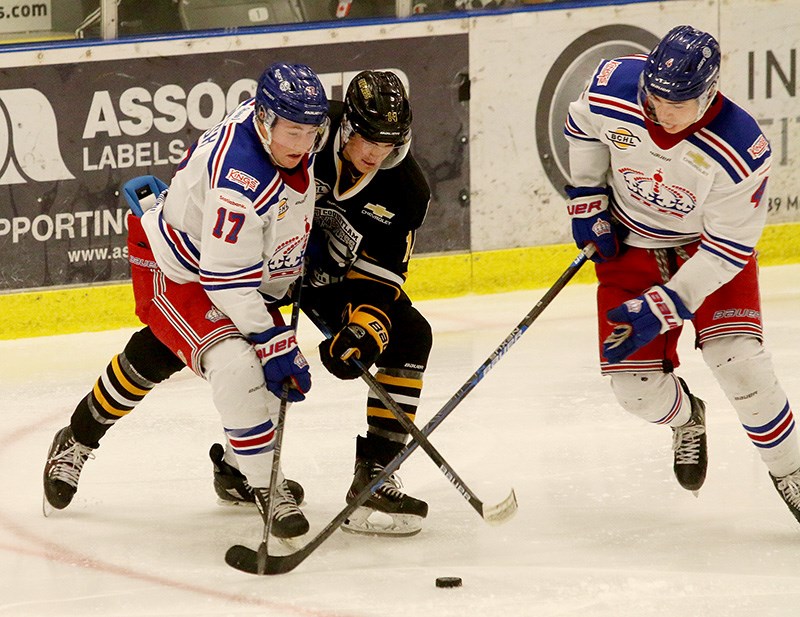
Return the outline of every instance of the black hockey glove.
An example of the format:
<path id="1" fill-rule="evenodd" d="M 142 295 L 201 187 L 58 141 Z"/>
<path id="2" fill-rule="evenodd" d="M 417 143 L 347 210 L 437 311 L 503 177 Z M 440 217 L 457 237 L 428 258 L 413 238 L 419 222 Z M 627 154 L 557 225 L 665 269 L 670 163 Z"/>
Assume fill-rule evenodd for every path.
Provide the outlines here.
<path id="1" fill-rule="evenodd" d="M 361 375 L 360 369 L 350 362 L 350 358 L 356 358 L 368 369 L 387 346 L 389 339 L 388 317 L 377 308 L 367 305 L 360 305 L 350 316 L 349 323 L 332 338 L 322 342 L 319 347 L 320 359 L 327 370 L 340 379 L 347 380 L 355 379 Z"/>

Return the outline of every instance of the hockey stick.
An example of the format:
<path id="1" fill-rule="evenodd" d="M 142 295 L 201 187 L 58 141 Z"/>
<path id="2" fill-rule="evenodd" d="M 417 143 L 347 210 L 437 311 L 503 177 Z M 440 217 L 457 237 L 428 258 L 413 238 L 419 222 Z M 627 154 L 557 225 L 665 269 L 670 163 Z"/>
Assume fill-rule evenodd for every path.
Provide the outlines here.
<path id="1" fill-rule="evenodd" d="M 415 424 L 411 421 L 385 388 L 368 370 L 358 358 L 352 357 L 348 360 L 361 372 L 361 377 L 367 384 L 380 401 L 384 404 L 394 417 L 422 448 L 436 464 L 448 480 L 458 491 L 467 502 L 489 523 L 502 523 L 509 519 L 516 511 L 518 506 L 515 493 L 512 489 L 508 497 L 498 504 L 487 507 L 463 481 L 456 472 Z M 313 323 L 329 341 L 333 336 L 330 329 L 316 310 L 312 309 L 306 313 Z"/>
<path id="2" fill-rule="evenodd" d="M 474 388 L 497 363 L 583 266 L 594 250 L 591 244 L 583 250 L 532 309 L 487 359 L 425 426 L 420 432 L 426 436 L 433 432 L 439 425 Z M 378 475 L 308 543 L 293 553 L 283 556 L 267 556 L 266 574 L 272 575 L 286 573 L 293 570 L 318 548 L 355 510 L 366 502 L 372 493 L 393 473 L 398 469 L 420 443 L 412 441 L 386 465 Z M 230 548 L 225 557 L 228 564 L 240 570 L 254 574 L 258 573 L 256 551 L 243 546 L 239 545 Z"/>
<path id="3" fill-rule="evenodd" d="M 267 561 L 269 556 L 268 545 L 273 520 L 278 478 L 280 467 L 280 460 L 286 413 L 288 404 L 289 383 L 288 379 L 283 385 L 280 401 L 280 406 L 275 431 L 272 463 L 268 496 L 262 539 L 257 551 L 256 568 L 256 574 L 263 575 L 267 573 Z M 299 319 L 300 299 L 302 284 L 302 275 L 296 282 L 296 290 L 291 313 L 291 326 L 296 331 Z M 226 562 L 230 563 L 227 555 L 237 547 L 233 545 L 226 554 Z"/>

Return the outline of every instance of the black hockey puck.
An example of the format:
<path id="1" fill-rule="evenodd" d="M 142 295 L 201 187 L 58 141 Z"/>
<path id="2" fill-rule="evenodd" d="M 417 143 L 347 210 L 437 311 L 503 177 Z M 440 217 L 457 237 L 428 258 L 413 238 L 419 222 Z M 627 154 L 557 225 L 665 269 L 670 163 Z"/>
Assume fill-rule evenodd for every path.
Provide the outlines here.
<path id="1" fill-rule="evenodd" d="M 437 588 L 453 588 L 462 586 L 462 579 L 459 577 L 438 577 L 435 583 Z"/>

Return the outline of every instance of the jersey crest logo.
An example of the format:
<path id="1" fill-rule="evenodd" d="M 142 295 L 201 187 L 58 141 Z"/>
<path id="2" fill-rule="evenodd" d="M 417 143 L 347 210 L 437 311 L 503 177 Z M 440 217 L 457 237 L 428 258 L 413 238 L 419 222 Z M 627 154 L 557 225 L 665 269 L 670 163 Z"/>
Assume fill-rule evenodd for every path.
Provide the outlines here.
<path id="1" fill-rule="evenodd" d="M 617 149 L 624 150 L 638 146 L 641 141 L 639 137 L 635 135 L 628 129 L 623 127 L 618 128 L 607 132 L 606 137 Z"/>
<path id="2" fill-rule="evenodd" d="M 611 60 L 606 63 L 603 67 L 598 75 L 597 80 L 597 86 L 604 86 L 608 85 L 610 79 L 613 73 L 618 67 L 621 63 L 617 61 Z"/>
<path id="3" fill-rule="evenodd" d="M 362 210 L 363 213 L 380 222 L 386 224 L 396 215 L 383 206 L 378 204 L 367 203 Z"/>
<path id="4" fill-rule="evenodd" d="M 255 191 L 258 187 L 260 183 L 257 179 L 242 171 L 230 167 L 226 176 L 226 179 L 241 186 L 246 190 Z"/>
<path id="5" fill-rule="evenodd" d="M 268 261 L 267 266 L 270 280 L 291 277 L 297 277 L 302 271 L 304 256 L 308 241 L 308 237 L 311 227 L 311 222 L 306 216 L 303 223 L 303 232 L 290 238 L 278 244 L 272 256 Z"/>
<path id="6" fill-rule="evenodd" d="M 770 148 L 769 142 L 762 133 L 756 140 L 747 150 L 750 155 L 753 159 L 757 159 L 764 155 Z"/>
<path id="7" fill-rule="evenodd" d="M 661 213 L 681 219 L 695 210 L 697 206 L 697 196 L 687 188 L 665 183 L 662 170 L 658 170 L 651 175 L 639 170 L 631 168 L 622 168 L 617 171 L 623 176 L 632 199 Z"/>
<path id="8" fill-rule="evenodd" d="M 315 177 L 316 200 L 326 195 L 331 192 L 331 186 L 320 179 Z"/>
<path id="9" fill-rule="evenodd" d="M 205 319 L 213 323 L 215 323 L 221 320 L 226 318 L 226 315 L 216 307 L 211 307 L 213 308 L 209 309 L 205 315 Z"/>

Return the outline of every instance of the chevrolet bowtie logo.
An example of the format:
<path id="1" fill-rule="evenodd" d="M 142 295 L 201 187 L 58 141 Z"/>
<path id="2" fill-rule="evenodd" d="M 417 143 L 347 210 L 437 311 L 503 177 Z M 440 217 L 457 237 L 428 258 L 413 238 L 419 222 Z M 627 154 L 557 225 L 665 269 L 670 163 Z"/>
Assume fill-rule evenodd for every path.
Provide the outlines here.
<path id="1" fill-rule="evenodd" d="M 691 151 L 686 153 L 686 157 L 699 167 L 708 169 L 709 163 L 704 156 L 696 152 Z"/>
<path id="2" fill-rule="evenodd" d="M 390 219 L 394 217 L 394 213 L 390 212 L 384 206 L 369 203 L 364 206 L 364 210 L 369 210 L 376 216 L 382 218 Z"/>

